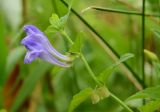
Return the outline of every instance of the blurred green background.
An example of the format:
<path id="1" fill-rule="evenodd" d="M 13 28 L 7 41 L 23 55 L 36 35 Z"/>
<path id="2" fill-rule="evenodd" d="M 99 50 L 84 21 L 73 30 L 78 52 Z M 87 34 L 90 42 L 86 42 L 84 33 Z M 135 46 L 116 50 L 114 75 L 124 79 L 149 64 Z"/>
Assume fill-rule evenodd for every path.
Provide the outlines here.
<path id="1" fill-rule="evenodd" d="M 80 59 L 76 59 L 74 62 L 73 67 L 69 68 L 60 68 L 45 62 L 39 60 L 35 61 L 30 64 L 24 64 L 23 61 L 26 50 L 20 43 L 21 39 L 25 37 L 25 34 L 23 30 L 23 25 L 32 24 L 44 31 L 49 24 L 49 18 L 53 13 L 57 13 L 60 17 L 66 14 L 68 9 L 61 0 L 0 0 L 0 78 L 0 108 L 4 108 L 9 112 L 15 109 L 18 112 L 66 112 L 72 97 L 81 90 L 89 86 L 94 87 L 94 83 L 88 74 L 88 72 Z M 142 40 L 142 18 L 140 15 L 130 15 L 90 9 L 82 13 L 81 11 L 86 8 L 92 6 L 96 6 L 127 11 L 131 11 L 142 12 L 142 0 L 74 0 L 72 7 L 76 12 L 88 22 L 119 55 L 123 55 L 125 53 L 132 53 L 136 56 L 126 62 L 139 78 L 142 78 L 142 57 L 141 53 L 142 41 L 145 43 L 145 48 L 155 53 L 159 56 L 160 55 L 159 48 L 160 42 L 152 30 L 159 28 L 160 21 L 160 17 L 148 16 L 145 17 L 145 40 Z M 82 31 L 84 32 L 84 41 L 82 51 L 95 74 L 99 74 L 104 69 L 115 61 L 110 53 L 105 51 L 103 47 L 96 40 L 95 36 L 85 24 L 71 12 L 70 16 L 65 29 L 72 39 L 74 41 L 78 33 Z M 126 76 L 124 72 L 120 69 L 117 69 L 107 81 L 107 85 L 110 91 L 111 91 L 121 99 L 124 100 L 138 90 Z M 121 107 L 110 98 L 107 98 L 97 104 L 93 105 L 89 99 L 80 105 L 74 112 L 118 112 L 123 111 Z M 49 38 L 54 47 L 64 54 L 69 47 L 62 35 L 56 34 L 49 37 Z M 145 9 L 146 7 L 146 14 L 153 14 L 157 15 L 160 14 L 160 0 L 146 0 Z M 148 62 L 146 60 L 146 78 L 150 77 L 150 67 Z M 152 84 L 147 83 L 148 86 Z"/>

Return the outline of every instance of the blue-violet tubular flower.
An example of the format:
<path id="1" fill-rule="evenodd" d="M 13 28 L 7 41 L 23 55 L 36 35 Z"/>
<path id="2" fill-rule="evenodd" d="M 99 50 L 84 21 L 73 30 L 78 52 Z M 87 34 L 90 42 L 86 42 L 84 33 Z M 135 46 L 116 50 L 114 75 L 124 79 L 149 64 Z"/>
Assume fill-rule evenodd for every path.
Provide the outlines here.
<path id="1" fill-rule="evenodd" d="M 69 67 L 70 65 L 66 63 L 70 61 L 70 57 L 62 54 L 57 51 L 51 44 L 48 39 L 44 34 L 43 32 L 42 32 L 36 27 L 32 25 L 25 25 L 24 27 L 24 31 L 25 31 L 27 35 L 21 42 L 21 44 L 25 46 L 28 51 L 27 51 L 24 61 L 25 64 L 27 64 L 31 62 L 37 58 L 41 58 L 43 60 L 62 67 Z"/>

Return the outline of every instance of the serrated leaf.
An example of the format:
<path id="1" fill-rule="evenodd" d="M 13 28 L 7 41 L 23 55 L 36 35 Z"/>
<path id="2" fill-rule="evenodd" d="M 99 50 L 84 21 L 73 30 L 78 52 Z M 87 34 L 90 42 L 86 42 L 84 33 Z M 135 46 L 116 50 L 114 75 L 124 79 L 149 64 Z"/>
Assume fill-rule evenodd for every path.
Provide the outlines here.
<path id="1" fill-rule="evenodd" d="M 50 69 L 50 65 L 47 63 L 38 63 L 40 64 L 36 64 L 38 65 L 34 67 L 31 72 L 25 80 L 15 99 L 15 101 L 14 101 L 12 106 L 11 109 L 12 112 L 16 112 L 19 107 L 22 103 L 23 101 L 24 103 L 25 98 L 31 93 L 36 84 L 45 73 Z"/>
<path id="2" fill-rule="evenodd" d="M 74 53 L 80 53 L 81 52 L 82 42 L 82 34 L 84 33 L 80 33 L 80 35 L 79 33 L 74 43 L 71 47 L 69 51 L 69 52 Z"/>
<path id="3" fill-rule="evenodd" d="M 134 54 L 130 53 L 125 53 L 127 54 L 122 55 L 118 61 L 113 65 L 116 66 L 131 58 L 134 57 Z"/>
<path id="4" fill-rule="evenodd" d="M 58 32 L 59 31 L 63 30 L 66 23 L 68 19 L 69 14 L 68 13 L 62 17 L 60 19 L 57 14 L 53 13 L 55 14 L 51 14 L 53 15 L 49 18 L 49 21 L 51 25 L 47 27 L 46 31 L 45 32 L 47 35 L 52 34 L 54 34 Z"/>
<path id="5" fill-rule="evenodd" d="M 18 47 L 14 49 L 13 49 L 8 56 L 7 60 L 6 69 L 6 75 L 10 75 L 9 74 L 12 70 L 17 62 L 18 62 L 25 53 L 25 48 L 23 47 Z"/>
<path id="6" fill-rule="evenodd" d="M 74 95 L 69 107 L 69 111 L 67 112 L 74 112 L 72 111 L 76 108 L 89 97 L 90 97 L 91 94 L 93 90 L 91 89 L 93 88 L 87 88 L 81 91 L 75 95 Z"/>
<path id="7" fill-rule="evenodd" d="M 155 86 L 157 87 L 153 87 L 147 88 L 133 95 L 126 100 L 128 101 L 138 99 L 147 98 L 156 100 L 160 100 L 160 86 Z"/>
<path id="8" fill-rule="evenodd" d="M 145 105 L 140 107 L 140 109 L 139 107 L 140 112 L 155 112 L 158 108 L 159 110 L 160 104 L 160 100 L 155 100 L 157 101 L 151 101 Z"/>

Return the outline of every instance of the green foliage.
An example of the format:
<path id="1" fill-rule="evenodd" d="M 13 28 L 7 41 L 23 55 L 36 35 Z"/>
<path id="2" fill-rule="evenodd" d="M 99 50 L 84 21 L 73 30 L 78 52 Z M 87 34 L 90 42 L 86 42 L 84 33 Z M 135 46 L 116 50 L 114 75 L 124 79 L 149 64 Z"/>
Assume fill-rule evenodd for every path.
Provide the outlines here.
<path id="1" fill-rule="evenodd" d="M 146 56 L 147 57 L 152 61 L 158 61 L 159 60 L 156 54 L 152 52 L 145 49 L 144 52 Z"/>
<path id="2" fill-rule="evenodd" d="M 81 91 L 75 95 L 74 95 L 72 99 L 69 107 L 69 111 L 67 112 L 74 112 L 72 111 L 76 108 L 88 98 L 90 97 L 88 96 L 90 96 L 92 91 L 94 91 L 90 88 L 87 88 Z"/>
<path id="3" fill-rule="evenodd" d="M 98 76 L 98 78 L 97 76 L 98 80 L 104 83 L 105 83 L 108 78 L 114 71 L 117 66 L 118 68 L 118 65 L 124 62 L 133 57 L 134 57 L 134 55 L 130 53 L 126 53 L 128 54 L 123 54 L 125 55 L 121 56 L 119 60 L 118 60 L 113 64 L 109 67 L 108 67 L 101 72 Z"/>
<path id="4" fill-rule="evenodd" d="M 22 85 L 21 89 L 19 91 L 17 96 L 16 97 L 11 109 L 12 112 L 16 112 L 19 107 L 20 106 L 21 106 L 24 101 L 27 97 L 29 95 L 30 95 L 35 86 L 37 82 L 41 80 L 41 79 L 50 68 L 50 65 L 45 63 L 40 63 L 36 65 L 31 72 L 27 77 Z"/>
<path id="5" fill-rule="evenodd" d="M 133 111 L 122 100 L 127 99 L 136 103 L 135 99 L 141 99 L 135 108 L 142 112 L 151 112 L 158 111 L 160 104 L 160 86 L 160 63 L 158 57 L 160 54 L 160 39 L 159 20 L 159 0 L 146 0 L 145 23 L 145 29 L 141 30 L 143 22 L 140 11 L 142 8 L 142 1 L 136 0 L 125 0 L 121 1 L 113 0 L 108 1 L 104 0 L 100 2 L 98 0 L 88 1 L 74 0 L 74 5 L 72 6 L 73 0 L 11 0 L 0 0 L 0 64 L 1 73 L 0 82 L 0 105 L 1 109 L 8 109 L 8 111 L 15 112 L 20 108 L 20 111 L 28 111 L 35 106 L 34 111 L 37 112 L 46 112 L 50 111 L 61 112 L 66 112 L 71 98 L 72 98 L 69 108 L 69 112 L 75 111 L 78 112 L 103 112 L 107 110 L 107 112 L 120 112 L 122 109 L 118 107 L 119 103 L 126 111 L 131 112 Z M 20 40 L 25 36 L 22 28 L 24 24 L 32 24 L 43 30 L 49 38 L 50 37 L 54 36 L 54 47 L 63 53 L 68 51 L 73 59 L 74 59 L 81 55 L 81 60 L 76 58 L 74 66 L 66 69 L 58 67 L 53 68 L 46 63 L 33 63 L 26 66 L 23 62 L 24 54 L 25 52 L 24 47 L 20 47 Z M 32 100 L 30 96 L 37 83 L 43 78 L 43 82 L 42 89 L 39 94 L 41 98 L 35 99 L 33 104 L 29 101 L 29 105 L 23 106 L 25 99 Z M 6 106 L 8 101 L 4 94 L 9 91 L 16 91 L 16 96 L 13 101 L 9 99 L 12 103 L 8 106 Z M 141 87 L 143 80 L 147 87 L 151 87 L 137 92 L 136 84 L 139 82 Z M 14 81 L 10 75 L 18 63 L 19 70 L 13 72 L 18 76 Z M 96 9 L 91 11 L 87 11 L 83 14 L 79 12 L 86 7 Z M 143 67 L 143 61 L 145 61 L 145 79 L 141 80 Z M 144 51 L 146 58 L 142 57 L 143 50 L 143 46 L 142 42 L 148 50 Z M 121 69 L 116 70 L 117 67 L 126 61 L 128 66 L 126 66 L 126 63 L 122 65 Z M 142 40 L 141 33 L 145 31 L 145 40 Z M 84 41 L 81 31 L 82 29 L 86 36 L 87 35 Z M 92 103 L 85 101 L 91 96 Z M 21 86 L 20 90 L 17 91 L 15 85 Z M 17 84 L 20 79 L 22 82 L 22 86 Z M 132 78 L 130 75 L 128 79 L 128 73 L 134 74 Z M 104 86 L 106 82 L 110 91 Z M 146 105 L 141 102 L 144 99 L 146 100 Z M 121 55 L 120 59 L 116 60 L 115 56 L 118 57 Z M 134 56 L 136 57 L 131 60 L 127 61 Z M 113 91 L 118 97 L 114 96 Z M 131 94 L 135 94 L 133 96 L 129 97 Z M 112 73 L 112 77 L 108 78 Z M 137 83 L 134 79 L 138 79 Z M 107 100 L 100 101 L 105 98 Z M 132 52 L 124 55 L 127 52 Z M 155 35 L 158 38 L 154 38 Z M 82 50 L 82 44 L 84 45 Z M 127 70 L 129 72 L 123 72 Z M 81 91 L 78 94 L 77 91 Z M 2 112 L 6 110 L 0 110 Z M 72 15 L 69 16 L 70 12 Z"/>
<path id="6" fill-rule="evenodd" d="M 154 100 L 152 99 L 157 100 L 159 100 L 160 98 L 160 86 L 154 86 L 156 87 L 152 87 L 144 89 L 145 90 L 140 91 L 133 95 L 128 98 L 127 101 L 138 99 L 147 98 Z"/>
<path id="7" fill-rule="evenodd" d="M 97 88 L 92 92 L 91 96 L 92 104 L 95 104 L 99 102 L 99 101 L 104 99 L 105 98 L 106 98 L 110 96 L 110 93 L 107 87 L 103 86 Z"/>
<path id="8" fill-rule="evenodd" d="M 47 27 L 46 32 L 45 30 L 46 34 L 54 34 L 62 30 L 64 30 L 64 27 L 67 21 L 69 14 L 64 15 L 63 17 L 59 18 L 57 14 L 53 13 L 49 20 L 49 21 L 51 25 Z"/>
<path id="9" fill-rule="evenodd" d="M 19 62 L 22 57 L 23 55 L 24 57 L 25 52 L 25 48 L 21 46 L 21 47 L 14 48 L 9 54 L 7 58 L 6 69 L 6 73 L 8 76 L 13 69 L 17 63 L 18 62 Z M 8 77 L 7 75 L 6 77 Z"/>
<path id="10" fill-rule="evenodd" d="M 134 57 L 134 54 L 130 53 L 125 53 L 127 54 L 122 55 L 120 58 L 113 66 L 117 66 L 118 65 L 131 58 Z"/>
<path id="11" fill-rule="evenodd" d="M 69 51 L 69 52 L 79 54 L 81 51 L 83 38 L 83 33 L 81 31 L 81 34 L 80 32 L 76 38 L 75 42 L 74 43 L 71 47 Z"/>
<path id="12" fill-rule="evenodd" d="M 151 101 L 148 103 L 144 105 L 139 108 L 140 112 L 155 112 L 158 108 L 159 110 L 160 104 L 160 100 L 154 100 L 156 101 Z"/>
<path id="13" fill-rule="evenodd" d="M 98 78 L 98 80 L 104 83 L 105 83 L 109 76 L 114 72 L 115 68 L 116 67 L 110 66 L 112 67 L 108 67 L 99 74 L 97 78 Z"/>

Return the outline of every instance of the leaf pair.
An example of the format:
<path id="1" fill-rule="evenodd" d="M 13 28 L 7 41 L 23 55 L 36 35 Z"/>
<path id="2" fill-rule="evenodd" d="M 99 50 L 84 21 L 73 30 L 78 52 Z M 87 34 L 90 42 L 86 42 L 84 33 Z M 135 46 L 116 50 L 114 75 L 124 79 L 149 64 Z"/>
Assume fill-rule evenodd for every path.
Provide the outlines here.
<path id="1" fill-rule="evenodd" d="M 46 31 L 44 32 L 47 34 L 54 34 L 58 32 L 63 30 L 68 18 L 69 14 L 68 13 L 64 16 L 60 18 L 59 18 L 57 14 L 53 13 L 51 17 L 50 16 L 49 21 L 51 25 L 47 27 Z"/>

